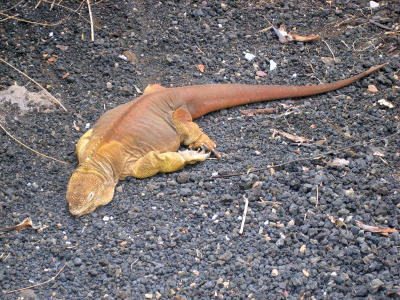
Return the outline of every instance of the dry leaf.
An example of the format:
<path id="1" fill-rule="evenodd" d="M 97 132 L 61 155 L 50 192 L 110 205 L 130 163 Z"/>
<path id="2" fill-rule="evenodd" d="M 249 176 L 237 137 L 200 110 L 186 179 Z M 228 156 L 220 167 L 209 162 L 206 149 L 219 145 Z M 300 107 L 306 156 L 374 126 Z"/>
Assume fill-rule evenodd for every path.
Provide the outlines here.
<path id="1" fill-rule="evenodd" d="M 347 227 L 346 224 L 345 224 L 343 219 L 341 218 L 336 219 L 334 216 L 328 215 L 329 220 L 334 224 L 339 227 Z"/>
<path id="2" fill-rule="evenodd" d="M 360 228 L 366 231 L 372 232 L 374 233 L 378 233 L 385 236 L 388 236 L 390 233 L 397 232 L 397 230 L 393 228 L 383 227 L 367 225 L 359 221 L 356 221 L 356 225 Z"/>
<path id="3" fill-rule="evenodd" d="M 275 108 L 262 108 L 260 109 L 254 109 L 240 110 L 240 113 L 247 116 L 252 116 L 256 114 L 272 114 L 277 113 L 277 109 Z"/>
<path id="4" fill-rule="evenodd" d="M 336 158 L 334 159 L 326 165 L 330 166 L 328 167 L 337 168 L 342 168 L 348 165 L 349 165 L 350 162 L 348 160 L 339 158 Z"/>
<path id="5" fill-rule="evenodd" d="M 301 42 L 309 42 L 317 40 L 321 39 L 320 38 L 320 36 L 316 35 L 311 35 L 303 36 L 293 33 L 289 33 L 289 35 L 293 37 L 294 40 Z"/>
<path id="6" fill-rule="evenodd" d="M 33 224 L 31 218 L 30 219 L 29 217 L 25 219 L 20 223 L 14 226 L 4 228 L 0 229 L 0 232 L 7 232 L 17 230 L 17 231 L 27 229 L 25 228 L 33 227 Z"/>
<path id="7" fill-rule="evenodd" d="M 274 135 L 277 134 L 279 134 L 294 142 L 299 143 L 307 143 L 312 141 L 306 138 L 293 135 L 294 134 L 287 133 L 281 130 L 272 129 Z"/>
<path id="8" fill-rule="evenodd" d="M 309 42 L 321 39 L 318 35 L 312 35 L 304 36 L 293 33 L 288 33 L 283 25 L 282 24 L 279 28 L 273 27 L 274 32 L 276 33 L 281 43 L 285 43 L 293 41 L 305 42 Z"/>
<path id="9" fill-rule="evenodd" d="M 368 92 L 373 93 L 377 93 L 378 91 L 377 87 L 374 85 L 368 85 L 368 90 L 367 88 Z"/>
<path id="10" fill-rule="evenodd" d="M 68 72 L 62 75 L 63 80 L 64 79 L 68 77 L 69 77 L 70 74 Z"/>
<path id="11" fill-rule="evenodd" d="M 196 67 L 198 70 L 199 71 L 202 73 L 206 72 L 205 71 L 205 65 L 201 64 L 197 65 Z"/>
<path id="12" fill-rule="evenodd" d="M 122 53 L 127 59 L 127 60 L 133 64 L 136 64 L 138 61 L 138 59 L 135 53 L 129 50 L 127 50 Z"/>
<path id="13" fill-rule="evenodd" d="M 57 62 L 57 58 L 53 56 L 53 57 L 48 58 L 47 61 L 47 62 L 52 63 L 53 63 Z"/>

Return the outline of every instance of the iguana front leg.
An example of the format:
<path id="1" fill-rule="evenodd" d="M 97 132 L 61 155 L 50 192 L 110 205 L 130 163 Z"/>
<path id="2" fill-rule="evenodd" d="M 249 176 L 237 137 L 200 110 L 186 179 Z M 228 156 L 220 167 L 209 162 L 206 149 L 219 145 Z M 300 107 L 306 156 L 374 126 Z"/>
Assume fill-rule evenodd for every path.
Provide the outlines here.
<path id="1" fill-rule="evenodd" d="M 192 150 L 184 150 L 186 151 L 160 153 L 155 151 L 151 151 L 144 156 L 133 163 L 133 167 L 126 173 L 131 176 L 138 178 L 144 178 L 152 176 L 160 172 L 164 173 L 177 171 L 181 169 L 188 164 L 193 164 L 197 162 L 203 161 L 209 157 L 209 153 L 205 153 L 199 152 Z M 123 174 L 124 177 L 127 174 Z"/>
<path id="2" fill-rule="evenodd" d="M 93 131 L 93 129 L 90 129 L 83 134 L 79 140 L 76 145 L 76 153 L 78 157 L 79 162 L 81 162 L 83 159 L 83 155 L 86 149 L 86 147 L 91 138 Z"/>
<path id="3" fill-rule="evenodd" d="M 187 110 L 180 108 L 175 111 L 172 116 L 174 124 L 178 134 L 181 138 L 181 141 L 190 148 L 197 149 L 204 147 L 208 150 L 214 153 L 217 158 L 221 158 L 221 154 L 215 150 L 216 144 L 213 140 L 206 135 L 196 123 L 192 121 L 192 116 Z"/>

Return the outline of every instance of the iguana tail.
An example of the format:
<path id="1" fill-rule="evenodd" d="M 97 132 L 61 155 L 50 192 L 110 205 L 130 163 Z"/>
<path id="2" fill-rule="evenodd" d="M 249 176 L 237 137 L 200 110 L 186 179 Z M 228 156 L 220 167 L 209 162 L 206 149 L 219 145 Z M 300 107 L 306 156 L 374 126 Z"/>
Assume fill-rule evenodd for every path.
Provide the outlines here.
<path id="1" fill-rule="evenodd" d="M 181 98 L 186 105 L 191 114 L 194 119 L 202 116 L 213 111 L 245 104 L 250 103 L 275 100 L 287 98 L 301 97 L 325 93 L 331 91 L 344 87 L 384 67 L 386 64 L 375 66 L 364 72 L 349 78 L 335 82 L 326 84 L 303 86 L 257 85 L 225 84 L 216 84 L 192 86 L 188 87 L 177 88 L 180 92 Z"/>

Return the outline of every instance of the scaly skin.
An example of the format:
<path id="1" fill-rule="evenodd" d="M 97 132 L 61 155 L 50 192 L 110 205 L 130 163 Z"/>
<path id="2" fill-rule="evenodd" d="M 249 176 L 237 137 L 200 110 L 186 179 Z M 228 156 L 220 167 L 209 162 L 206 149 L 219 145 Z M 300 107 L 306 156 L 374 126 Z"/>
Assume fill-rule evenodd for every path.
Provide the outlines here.
<path id="1" fill-rule="evenodd" d="M 71 214 L 78 216 L 90 213 L 100 206 L 107 204 L 112 200 L 115 187 L 118 181 L 128 176 L 143 178 L 155 175 L 160 172 L 172 172 L 182 169 L 185 165 L 203 161 L 208 157 L 209 153 L 195 151 L 204 148 L 212 152 L 219 158 L 220 154 L 215 150 L 217 144 L 207 136 L 192 120 L 213 111 L 248 103 L 314 95 L 329 92 L 348 85 L 382 68 L 385 65 L 379 65 L 353 77 L 332 83 L 319 85 L 303 86 L 234 85 L 230 84 L 194 86 L 171 88 L 165 88 L 158 85 L 151 85 L 147 87 L 143 95 L 135 100 L 119 106 L 106 112 L 89 131 L 84 134 L 77 143 L 76 150 L 79 162 L 79 166 L 73 173 L 68 184 L 66 196 Z M 181 144 L 187 145 L 191 150 L 177 152 Z"/>

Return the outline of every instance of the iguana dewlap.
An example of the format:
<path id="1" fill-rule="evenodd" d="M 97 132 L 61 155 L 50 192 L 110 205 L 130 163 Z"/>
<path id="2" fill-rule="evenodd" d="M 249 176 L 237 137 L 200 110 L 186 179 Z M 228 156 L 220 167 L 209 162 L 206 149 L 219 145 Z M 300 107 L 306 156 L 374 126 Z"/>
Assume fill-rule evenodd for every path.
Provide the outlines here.
<path id="1" fill-rule="evenodd" d="M 79 216 L 90 213 L 98 207 L 107 204 L 112 200 L 115 186 L 119 180 L 129 176 L 140 178 L 152 176 L 160 172 L 173 172 L 181 169 L 186 165 L 204 161 L 210 154 L 193 150 L 189 150 L 177 152 L 182 143 L 192 149 L 199 149 L 204 148 L 214 153 L 219 158 L 219 153 L 215 151 L 216 143 L 207 136 L 192 120 L 213 111 L 248 103 L 307 96 L 328 92 L 346 86 L 384 66 L 379 65 L 351 78 L 328 84 L 304 86 L 234 85 L 230 84 L 193 86 L 173 88 L 166 88 L 156 85 L 148 86 L 143 95 L 135 100 L 119 106 L 106 112 L 97 122 L 92 129 L 88 130 L 79 140 L 76 146 L 79 165 L 72 175 L 69 182 L 66 196 L 72 215 Z"/>

